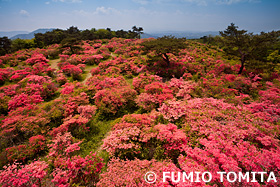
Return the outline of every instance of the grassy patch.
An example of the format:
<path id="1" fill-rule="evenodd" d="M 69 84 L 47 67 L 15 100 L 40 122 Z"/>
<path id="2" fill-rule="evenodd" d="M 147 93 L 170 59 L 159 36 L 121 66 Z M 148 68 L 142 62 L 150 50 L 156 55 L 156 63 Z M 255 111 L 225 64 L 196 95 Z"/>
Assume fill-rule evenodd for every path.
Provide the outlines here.
<path id="1" fill-rule="evenodd" d="M 102 141 L 108 134 L 111 129 L 119 120 L 117 119 L 115 120 L 103 121 L 96 119 L 93 120 L 89 122 L 90 131 L 84 138 L 84 140 L 82 144 L 81 145 L 81 155 L 85 156 L 89 154 L 92 150 L 92 152 L 97 152 L 99 156 L 104 157 L 105 160 L 108 157 L 107 152 L 101 150 L 101 148 L 100 148 L 103 143 L 103 141 Z"/>

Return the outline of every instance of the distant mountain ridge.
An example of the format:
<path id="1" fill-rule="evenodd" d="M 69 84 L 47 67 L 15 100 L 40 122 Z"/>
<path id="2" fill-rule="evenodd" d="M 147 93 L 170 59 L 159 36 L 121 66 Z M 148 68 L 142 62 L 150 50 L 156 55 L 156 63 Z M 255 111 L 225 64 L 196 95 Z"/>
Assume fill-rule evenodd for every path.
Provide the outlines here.
<path id="1" fill-rule="evenodd" d="M 18 34 L 10 38 L 11 39 L 18 39 L 16 38 L 23 39 L 31 39 L 35 37 L 35 34 L 39 33 L 43 33 L 43 34 L 49 31 L 55 30 L 53 29 L 55 28 L 51 28 L 47 29 L 38 29 L 34 31 L 27 34 Z"/>
<path id="2" fill-rule="evenodd" d="M 184 37 L 188 39 L 196 39 L 200 38 L 204 36 L 208 36 L 210 35 L 214 36 L 219 35 L 219 32 L 217 31 L 211 31 L 203 32 L 197 31 L 199 32 L 191 31 L 164 31 L 160 32 L 155 32 L 145 33 L 141 34 L 141 38 L 156 38 L 161 37 L 165 35 L 170 35 L 180 38 Z M 54 28 L 46 28 L 44 29 L 38 29 L 32 32 L 22 31 L 0 32 L 0 37 L 6 36 L 11 39 L 18 39 L 16 38 L 25 39 L 32 39 L 36 33 L 46 33 L 46 32 L 54 30 Z"/>
<path id="3" fill-rule="evenodd" d="M 167 35 L 165 36 L 171 35 L 178 38 L 194 39 L 198 39 L 204 36 L 210 36 L 208 35 L 214 36 L 219 35 L 219 32 L 217 31 L 209 31 L 203 32 L 185 31 L 179 32 L 181 31 L 165 31 L 163 32 L 156 32 L 148 33 L 150 34 L 145 33 L 141 35 L 141 38 L 150 38 L 148 37 L 156 38 L 161 37 Z"/>
<path id="4" fill-rule="evenodd" d="M 6 37 L 10 38 L 16 35 L 23 34 L 27 34 L 30 32 L 26 31 L 0 31 L 0 37 Z"/>

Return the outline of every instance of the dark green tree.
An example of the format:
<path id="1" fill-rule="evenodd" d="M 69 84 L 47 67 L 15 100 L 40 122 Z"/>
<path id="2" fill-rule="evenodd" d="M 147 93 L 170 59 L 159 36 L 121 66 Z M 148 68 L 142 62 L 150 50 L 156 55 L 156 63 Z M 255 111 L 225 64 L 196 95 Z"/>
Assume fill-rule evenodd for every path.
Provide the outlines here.
<path id="1" fill-rule="evenodd" d="M 8 37 L 0 37 L 0 55 L 4 55 L 11 52 L 11 48 L 12 42 L 9 38 L 8 40 Z"/>
<path id="2" fill-rule="evenodd" d="M 71 55 L 74 54 L 78 53 L 78 52 L 83 49 L 79 46 L 81 40 L 77 38 L 72 37 L 68 37 L 64 39 L 61 43 L 61 48 L 64 49 L 69 47 L 70 49 Z"/>
<path id="3" fill-rule="evenodd" d="M 168 67 L 170 66 L 170 60 L 168 55 L 169 53 L 175 55 L 176 55 L 181 51 L 179 50 L 184 49 L 187 47 L 186 40 L 185 38 L 176 38 L 173 36 L 164 36 L 154 40 L 150 40 L 142 43 L 141 45 L 143 46 L 143 50 L 147 52 L 152 51 L 154 51 L 157 55 L 158 57 L 162 57 L 162 59 L 166 62 Z"/>
<path id="4" fill-rule="evenodd" d="M 253 62 L 257 60 L 262 60 L 265 64 L 265 60 L 268 54 L 266 54 L 273 45 L 274 44 L 279 41 L 280 32 L 278 31 L 274 31 L 267 33 L 262 32 L 259 34 L 254 35 L 253 33 L 249 33 L 245 30 L 238 30 L 238 26 L 237 26 L 233 23 L 230 24 L 225 31 L 221 31 L 220 34 L 222 36 L 221 41 L 225 50 L 228 54 L 237 56 L 240 58 L 241 66 L 238 73 L 241 74 L 245 66 L 245 65 L 250 66 Z"/>
<path id="5" fill-rule="evenodd" d="M 126 38 L 127 32 L 128 31 L 125 31 L 121 29 L 122 30 L 117 30 L 116 33 L 116 37 L 119 38 Z"/>
<path id="6" fill-rule="evenodd" d="M 17 51 L 23 49 L 28 49 L 37 47 L 36 46 L 34 40 L 35 39 L 21 39 L 17 38 L 17 39 L 12 40 L 12 45 L 11 45 L 13 53 L 15 51 Z"/>
<path id="7" fill-rule="evenodd" d="M 72 26 L 70 27 L 66 30 L 69 35 L 79 35 L 80 31 L 77 27 Z"/>
<path id="8" fill-rule="evenodd" d="M 95 33 L 87 29 L 81 32 L 82 41 L 83 40 L 92 40 L 97 39 L 97 36 L 94 34 Z"/>
<path id="9" fill-rule="evenodd" d="M 136 33 L 136 38 L 140 39 L 141 35 L 142 33 L 143 35 L 143 29 L 144 28 L 140 27 L 133 26 L 132 29 L 133 32 Z"/>
<path id="10" fill-rule="evenodd" d="M 61 41 L 67 37 L 68 33 L 64 30 L 58 29 L 56 29 L 52 31 L 49 31 L 43 34 L 41 33 L 36 33 L 35 36 L 35 42 L 37 46 L 41 48 L 52 44 L 57 44 L 61 43 Z"/>

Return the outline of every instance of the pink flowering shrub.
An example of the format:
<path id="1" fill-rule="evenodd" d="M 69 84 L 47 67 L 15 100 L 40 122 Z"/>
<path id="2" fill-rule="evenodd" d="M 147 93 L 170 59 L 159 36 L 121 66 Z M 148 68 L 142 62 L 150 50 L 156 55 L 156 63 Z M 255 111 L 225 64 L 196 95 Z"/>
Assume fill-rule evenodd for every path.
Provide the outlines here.
<path id="1" fill-rule="evenodd" d="M 46 76 L 30 75 L 25 78 L 21 80 L 18 84 L 22 87 L 21 91 L 29 95 L 35 95 L 39 94 L 43 99 L 47 99 L 52 97 L 55 93 L 57 91 L 57 87 L 55 85 L 52 81 L 50 77 Z"/>
<path id="2" fill-rule="evenodd" d="M 11 99 L 8 104 L 8 108 L 11 110 L 18 108 L 16 107 L 21 107 L 42 102 L 43 100 L 41 96 L 39 94 L 35 95 L 28 95 L 24 93 L 20 93 L 22 94 L 16 95 L 13 97 Z"/>
<path id="3" fill-rule="evenodd" d="M 120 75 L 121 73 L 121 69 L 117 67 L 113 66 L 111 66 L 107 68 L 103 73 L 103 75 L 111 76 L 116 75 Z"/>
<path id="4" fill-rule="evenodd" d="M 84 158 L 78 155 L 79 156 L 74 156 L 68 159 L 63 160 L 63 159 L 60 161 L 64 161 L 59 165 L 60 166 L 55 168 L 51 175 L 53 176 L 52 183 L 53 183 L 57 186 L 62 186 L 83 185 L 95 186 L 99 179 L 99 175 L 103 166 L 102 159 L 96 156 L 96 154 L 91 152 L 91 153 Z"/>
<path id="5" fill-rule="evenodd" d="M 184 63 L 179 61 L 178 62 L 176 58 L 171 58 L 169 66 L 167 66 L 167 64 L 165 61 L 161 59 L 155 62 L 154 60 L 150 62 L 148 62 L 148 69 L 150 72 L 154 72 L 156 75 L 167 78 L 171 78 L 174 77 L 179 78 L 183 75 L 186 70 L 186 67 Z"/>
<path id="6" fill-rule="evenodd" d="M 45 137 L 41 135 L 37 135 L 30 138 L 29 139 L 29 143 L 7 148 L 6 147 L 7 161 L 11 163 L 16 161 L 20 161 L 24 162 L 27 160 L 29 160 L 41 154 L 46 148 L 46 146 Z"/>
<path id="7" fill-rule="evenodd" d="M 139 92 L 141 91 L 142 93 L 144 90 L 145 86 L 153 82 L 162 82 L 162 78 L 156 75 L 152 75 L 144 73 L 145 74 L 140 74 L 139 76 L 134 78 L 133 81 L 133 85 L 135 90 Z"/>
<path id="8" fill-rule="evenodd" d="M 60 91 L 60 92 L 63 97 L 63 98 L 67 98 L 80 95 L 83 93 L 84 93 L 83 96 L 86 96 L 85 92 L 88 91 L 86 86 L 81 83 L 77 81 L 73 81 L 75 82 L 70 82 L 65 84 L 61 86 L 63 88 Z"/>
<path id="9" fill-rule="evenodd" d="M 21 80 L 25 77 L 32 74 L 31 73 L 30 71 L 32 70 L 30 68 L 26 68 L 24 69 L 16 70 L 12 72 L 12 74 L 10 78 L 10 80 L 16 82 Z"/>
<path id="10" fill-rule="evenodd" d="M 132 58 L 128 61 L 123 61 L 125 62 L 119 65 L 121 72 L 121 74 L 127 77 L 131 77 L 137 75 L 142 71 L 143 71 L 144 66 L 142 64 L 138 64 L 137 61 L 137 59 L 133 58 Z"/>
<path id="11" fill-rule="evenodd" d="M 92 76 L 94 76 L 100 74 L 101 71 L 99 67 L 96 67 L 92 68 L 90 72 Z"/>
<path id="12" fill-rule="evenodd" d="M 48 146 L 50 148 L 49 153 L 47 157 L 54 160 L 54 165 L 60 165 L 59 160 L 60 158 L 72 156 L 70 155 L 75 151 L 80 150 L 79 144 L 83 143 L 81 142 L 83 141 L 78 141 L 74 139 L 70 132 L 60 133 L 59 131 L 54 137 L 51 142 Z"/>
<path id="13" fill-rule="evenodd" d="M 163 115 L 164 118 L 170 121 L 174 121 L 179 119 L 181 117 L 185 115 L 187 111 L 186 103 L 182 101 L 177 101 L 173 99 L 174 100 L 169 100 L 163 103 L 161 107 L 157 110 Z"/>
<path id="14" fill-rule="evenodd" d="M 79 79 L 81 75 L 83 72 L 81 68 L 81 67 L 74 65 L 65 65 L 64 67 L 63 65 L 61 69 L 65 75 L 70 76 L 75 80 Z"/>
<path id="15" fill-rule="evenodd" d="M 273 123 L 277 123 L 280 119 L 280 111 L 279 107 L 280 101 L 280 88 L 270 82 L 267 82 L 268 89 L 263 91 L 264 90 L 259 91 L 259 95 L 260 95 L 259 101 L 253 102 L 246 106 L 254 115 L 260 118 Z"/>
<path id="16" fill-rule="evenodd" d="M 15 161 L 19 161 L 23 162 L 28 159 L 31 155 L 27 146 L 27 145 L 22 144 L 24 145 L 19 145 L 7 148 L 6 147 L 7 160 L 9 163 L 13 163 Z"/>
<path id="17" fill-rule="evenodd" d="M 60 73 L 58 74 L 56 80 L 58 84 L 59 82 L 59 85 L 63 85 L 64 84 L 68 81 L 66 77 L 63 73 Z"/>
<path id="18" fill-rule="evenodd" d="M 32 186 L 37 187 L 42 186 L 44 179 L 47 175 L 47 169 L 49 165 L 44 161 L 35 161 L 27 165 L 20 165 L 17 163 L 13 163 L 12 165 L 4 166 L 4 170 L 0 170 L 0 185 L 4 187 L 17 186 Z"/>
<path id="19" fill-rule="evenodd" d="M 99 178 L 99 174 L 103 166 L 102 159 L 96 156 L 96 154 L 92 152 L 84 158 L 83 157 L 74 155 L 76 151 L 80 150 L 79 143 L 80 145 L 82 141 L 77 142 L 72 136 L 69 132 L 63 133 L 65 134 L 58 133 L 49 146 L 50 147 L 50 151 L 47 157 L 51 160 L 54 166 L 54 169 L 51 174 L 53 177 L 52 182 L 57 186 L 65 185 L 66 186 L 70 186 L 75 184 L 79 184 L 81 185 L 86 184 L 90 184 L 95 185 Z"/>
<path id="20" fill-rule="evenodd" d="M 101 55 L 99 54 L 95 55 L 84 56 L 82 57 L 83 63 L 84 63 L 88 65 L 99 64 L 101 60 L 101 59 L 105 58 Z"/>
<path id="21" fill-rule="evenodd" d="M 55 69 L 52 69 L 49 64 L 48 64 L 44 62 L 39 62 L 37 63 L 32 66 L 32 70 L 31 73 L 37 75 L 43 75 L 45 74 L 49 76 L 53 76 L 53 71 L 55 71 Z"/>
<path id="22" fill-rule="evenodd" d="M 74 115 L 76 116 L 71 116 L 67 118 L 65 118 L 63 124 L 62 124 L 58 127 L 53 129 L 50 133 L 53 136 L 55 136 L 60 133 L 64 134 L 65 133 L 70 132 L 74 135 L 77 136 L 81 133 L 84 132 L 89 131 L 89 127 L 87 127 L 87 122 L 88 124 L 89 119 L 81 116 L 79 115 Z"/>
<path id="23" fill-rule="evenodd" d="M 59 55 L 61 62 L 66 62 L 69 57 L 69 55 L 61 54 Z"/>
<path id="24" fill-rule="evenodd" d="M 183 98 L 181 99 L 187 100 L 191 98 L 191 95 L 192 93 L 198 85 L 198 84 L 192 81 L 184 81 L 181 76 L 181 78 L 180 79 L 172 78 L 169 82 L 169 86 L 171 90 L 172 90 L 174 95 L 178 98 Z"/>
<path id="25" fill-rule="evenodd" d="M 172 180 L 167 180 L 164 184 L 162 180 L 163 172 L 167 171 L 168 172 L 177 172 L 181 171 L 171 162 L 167 161 L 160 162 L 153 159 L 151 160 L 141 160 L 137 159 L 124 161 L 117 158 L 113 158 L 108 164 L 107 171 L 100 175 L 100 180 L 97 184 L 98 187 L 109 186 L 123 186 L 138 187 L 167 186 L 165 187 L 172 186 L 178 186 L 178 187 L 182 185 L 182 183 L 176 183 L 170 181 Z M 156 173 L 157 179 L 155 183 L 148 184 L 144 179 L 145 174 L 149 171 L 152 171 Z"/>
<path id="26" fill-rule="evenodd" d="M 75 155 L 76 151 L 80 150 L 79 144 L 82 142 L 74 139 L 70 133 L 63 133 L 65 134 L 58 133 L 56 137 L 52 141 L 49 145 L 50 151 L 46 158 L 48 161 L 35 161 L 28 165 L 21 166 L 17 163 L 13 163 L 12 165 L 4 166 L 4 170 L 0 170 L 0 184 L 3 186 L 38 186 L 46 185 L 47 180 L 51 180 L 52 183 L 56 186 L 88 185 L 94 185 L 98 182 L 100 173 L 103 166 L 102 159 L 96 156 L 96 154 L 91 152 L 91 153 L 84 157 L 79 156 Z M 37 143 L 44 139 L 38 136 L 30 139 L 30 144 Z M 49 176 L 47 170 L 51 172 Z"/>
<path id="27" fill-rule="evenodd" d="M 5 83 L 5 81 L 9 80 L 10 77 L 12 73 L 13 70 L 14 72 L 14 69 L 12 68 L 4 68 L 6 69 L 2 68 L 0 70 L 0 85 Z"/>
<path id="28" fill-rule="evenodd" d="M 93 75 L 99 72 L 100 75 L 105 75 L 110 76 L 115 75 L 119 75 L 123 74 L 126 75 L 125 72 L 126 72 L 124 65 L 125 64 L 130 63 L 127 60 L 121 57 L 113 57 L 112 59 L 107 61 L 103 61 L 99 63 L 98 68 L 95 68 L 92 72 Z M 134 67 L 133 68 L 126 71 L 131 71 L 131 70 L 135 69 L 136 72 L 139 69 Z"/>
<path id="29" fill-rule="evenodd" d="M 97 109 L 97 108 L 96 106 L 86 105 L 84 106 L 79 106 L 77 110 L 79 114 L 83 117 L 88 118 L 86 119 L 91 119 L 94 114 L 95 116 L 95 113 Z"/>
<path id="30" fill-rule="evenodd" d="M 70 64 L 75 65 L 81 64 L 83 61 L 82 57 L 83 56 L 74 54 L 70 56 L 66 61 L 67 62 Z"/>
<path id="31" fill-rule="evenodd" d="M 225 86 L 226 84 L 223 79 L 217 78 L 203 78 L 202 76 L 200 84 L 203 89 L 199 90 L 200 93 L 199 94 L 205 97 L 223 98 L 226 97 L 233 97 L 237 95 L 238 95 L 238 90 L 233 88 L 228 88 L 231 86 Z M 227 82 L 228 85 L 231 82 Z"/>
<path id="32" fill-rule="evenodd" d="M 86 83 L 87 86 L 93 87 L 97 90 L 100 90 L 108 88 L 113 88 L 125 86 L 128 86 L 127 82 L 125 80 L 122 76 L 114 77 L 110 77 L 97 75 L 89 78 Z"/>
<path id="33" fill-rule="evenodd" d="M 222 101 L 209 98 L 197 99 L 189 100 L 186 106 L 187 110 L 185 114 L 185 123 L 182 125 L 189 140 L 188 144 L 183 148 L 185 153 L 186 153 L 188 162 L 193 159 L 198 168 L 205 168 L 205 171 L 209 171 L 212 173 L 216 173 L 221 170 L 227 172 L 232 171 L 236 172 L 243 171 L 275 171 L 279 170 L 279 162 L 276 158 L 279 153 L 279 142 L 274 135 L 275 129 L 274 125 L 265 121 L 261 121 L 257 118 L 256 118 L 246 109 L 229 104 Z M 217 183 L 219 183 L 219 176 L 217 175 L 212 178 Z M 228 186 L 230 184 L 224 183 L 222 184 Z"/>
<path id="34" fill-rule="evenodd" d="M 43 114 L 38 114 L 36 115 L 32 114 L 28 114 L 27 111 L 34 110 L 34 106 L 27 106 L 25 107 L 21 107 L 14 110 L 10 112 L 8 116 L 2 121 L 1 125 L 0 136 L 4 143 L 5 141 L 7 145 L 21 144 L 25 141 L 29 139 L 30 137 L 41 134 L 47 129 L 47 125 L 50 121 L 49 119 L 43 116 Z"/>
<path id="35" fill-rule="evenodd" d="M 140 94 L 137 98 L 136 101 L 137 104 L 144 109 L 148 111 L 159 107 L 164 101 L 169 100 L 173 98 L 172 92 L 167 85 L 168 84 L 158 82 L 154 82 L 145 86 L 145 92 Z"/>
<path id="36" fill-rule="evenodd" d="M 89 98 L 87 94 L 81 90 L 74 91 L 74 92 L 70 94 L 65 96 L 66 101 L 65 102 L 63 107 L 64 111 L 63 115 L 66 117 L 73 116 L 79 112 L 77 112 L 78 106 L 83 105 L 88 105 L 89 103 Z"/>
<path id="37" fill-rule="evenodd" d="M 168 158 L 175 159 L 182 150 L 182 147 L 187 141 L 185 134 L 173 124 L 158 124 L 154 126 L 150 123 L 146 123 L 152 120 L 148 117 L 144 116 L 140 119 L 136 114 L 131 116 L 126 116 L 122 119 L 121 123 L 115 125 L 115 127 L 108 137 L 103 140 L 104 142 L 102 146 L 104 150 L 110 153 L 111 156 L 116 156 L 120 158 L 124 158 L 135 159 L 133 158 L 145 159 L 158 158 L 156 159 Z"/>
<path id="38" fill-rule="evenodd" d="M 130 88 L 129 86 L 125 86 L 123 87 L 111 88 L 107 88 L 97 91 L 97 92 L 93 98 L 94 98 L 95 102 L 95 104 L 100 112 L 106 114 L 115 114 L 119 111 L 123 110 L 127 108 L 133 107 L 134 100 L 137 94 L 135 90 Z"/>
<path id="39" fill-rule="evenodd" d="M 26 63 L 30 65 L 34 65 L 34 64 L 43 62 L 47 63 L 49 60 L 48 61 L 44 55 L 39 53 L 34 53 L 36 54 L 33 54 L 30 58 L 26 60 Z"/>

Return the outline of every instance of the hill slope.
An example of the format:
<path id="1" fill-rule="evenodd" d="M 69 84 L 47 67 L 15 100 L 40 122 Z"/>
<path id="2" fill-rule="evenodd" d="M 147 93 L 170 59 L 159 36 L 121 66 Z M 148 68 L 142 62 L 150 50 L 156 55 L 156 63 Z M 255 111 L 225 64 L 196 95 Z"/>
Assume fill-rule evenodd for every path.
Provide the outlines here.
<path id="1" fill-rule="evenodd" d="M 14 36 L 21 34 L 27 34 L 30 32 L 24 31 L 10 31 L 8 32 L 0 31 L 0 37 L 4 37 L 5 36 L 9 38 L 13 37 Z"/>
<path id="2" fill-rule="evenodd" d="M 177 177 L 178 172 L 184 172 L 189 176 L 194 172 L 199 172 L 197 186 L 280 186 L 279 172 L 280 168 L 280 128 L 280 77 L 279 72 L 266 72 L 262 70 L 248 69 L 239 75 L 239 62 L 228 58 L 222 50 L 214 46 L 206 45 L 189 40 L 187 46 L 176 55 L 169 54 L 170 64 L 166 63 L 160 56 L 155 56 L 155 51 L 142 51 L 141 43 L 148 39 L 126 39 L 115 38 L 81 42 L 74 55 L 68 48 L 55 44 L 42 49 L 21 50 L 15 53 L 0 57 L 0 113 L 0 186 L 95 186 L 99 187 L 116 186 L 173 186 L 177 187 L 194 185 L 194 180 L 185 177 L 186 181 Z M 243 177 L 234 181 L 235 174 L 249 177 Z M 211 176 L 208 183 L 201 176 Z M 158 178 L 151 185 L 153 178 L 154 173 Z M 218 172 L 230 173 L 228 178 L 226 173 L 221 176 Z M 171 172 L 175 172 L 177 183 L 175 179 Z M 276 179 L 271 175 L 275 172 Z M 166 177 L 164 182 L 163 171 Z"/>

